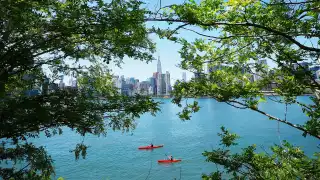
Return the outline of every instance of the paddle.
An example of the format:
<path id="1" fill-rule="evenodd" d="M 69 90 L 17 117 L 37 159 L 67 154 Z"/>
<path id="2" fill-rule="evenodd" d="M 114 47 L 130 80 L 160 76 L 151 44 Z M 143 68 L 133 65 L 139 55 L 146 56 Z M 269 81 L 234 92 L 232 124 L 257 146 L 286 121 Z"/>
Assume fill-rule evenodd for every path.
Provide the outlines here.
<path id="1" fill-rule="evenodd" d="M 166 159 L 169 159 L 167 154 L 164 155 L 168 158 Z"/>

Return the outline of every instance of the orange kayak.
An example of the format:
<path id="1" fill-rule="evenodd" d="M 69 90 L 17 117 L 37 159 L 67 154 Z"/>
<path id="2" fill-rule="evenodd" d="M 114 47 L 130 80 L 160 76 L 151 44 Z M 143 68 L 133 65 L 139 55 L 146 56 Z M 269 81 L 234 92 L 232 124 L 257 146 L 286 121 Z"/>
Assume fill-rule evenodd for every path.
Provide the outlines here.
<path id="1" fill-rule="evenodd" d="M 171 163 L 183 161 L 180 159 L 175 159 L 173 160 L 158 160 L 158 163 Z"/>
<path id="2" fill-rule="evenodd" d="M 160 148 L 164 146 L 162 145 L 154 146 L 156 145 L 152 146 L 154 147 L 148 146 L 142 146 L 137 148 L 140 149 L 149 149 Z"/>

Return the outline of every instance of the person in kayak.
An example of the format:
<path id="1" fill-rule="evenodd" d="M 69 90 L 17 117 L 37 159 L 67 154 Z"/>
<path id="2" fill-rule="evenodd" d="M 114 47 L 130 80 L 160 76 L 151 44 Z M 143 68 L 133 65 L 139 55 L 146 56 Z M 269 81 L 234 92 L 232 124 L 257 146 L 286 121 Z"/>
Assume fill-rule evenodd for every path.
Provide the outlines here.
<path id="1" fill-rule="evenodd" d="M 169 157 L 168 155 L 168 160 L 169 160 L 173 161 L 173 156 L 171 154 Z"/>
<path id="2" fill-rule="evenodd" d="M 150 147 L 153 147 L 153 144 L 151 143 Z"/>

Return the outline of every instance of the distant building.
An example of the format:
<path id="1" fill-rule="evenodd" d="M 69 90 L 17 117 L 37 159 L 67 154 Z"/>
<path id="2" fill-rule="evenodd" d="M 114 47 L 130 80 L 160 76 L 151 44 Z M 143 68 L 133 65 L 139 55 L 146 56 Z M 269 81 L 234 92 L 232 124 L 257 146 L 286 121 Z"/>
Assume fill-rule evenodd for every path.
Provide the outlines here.
<path id="1" fill-rule="evenodd" d="M 143 95 L 148 95 L 149 94 L 149 90 L 150 84 L 148 81 L 142 81 L 139 86 L 139 91 L 140 89 L 139 93 Z"/>
<path id="2" fill-rule="evenodd" d="M 154 92 L 154 87 L 150 86 L 149 85 L 149 89 L 148 94 L 151 95 L 156 95 L 154 94 L 155 90 Z"/>
<path id="3" fill-rule="evenodd" d="M 161 62 L 160 60 L 160 56 L 158 56 L 157 68 L 157 72 L 160 73 L 162 73 Z"/>
<path id="4" fill-rule="evenodd" d="M 165 93 L 166 95 L 170 95 L 171 91 L 170 75 L 170 74 L 167 70 L 166 72 L 165 77 L 165 86 L 166 88 Z"/>
<path id="5" fill-rule="evenodd" d="M 314 79 L 319 79 L 320 65 L 313 65 L 315 66 L 311 66 L 309 69 L 313 75 L 314 77 Z"/>
<path id="6" fill-rule="evenodd" d="M 121 94 L 122 79 L 118 76 L 113 76 L 112 79 L 114 87 L 119 91 L 117 92 Z"/>
<path id="7" fill-rule="evenodd" d="M 163 90 L 163 79 L 161 66 L 160 57 L 158 57 L 157 70 L 157 79 L 156 77 L 157 81 L 157 85 L 156 83 L 157 87 L 157 95 L 162 95 L 163 93 L 162 94 Z"/>
<path id="8" fill-rule="evenodd" d="M 153 73 L 153 77 L 155 80 L 155 90 L 154 88 L 155 94 L 153 95 L 157 95 L 158 93 L 158 89 L 157 91 L 158 87 L 158 76 L 159 72 L 155 72 Z"/>
<path id="9" fill-rule="evenodd" d="M 112 79 L 113 84 L 116 88 L 118 83 L 119 77 L 120 76 L 113 76 Z"/>
<path id="10" fill-rule="evenodd" d="M 139 94 L 140 90 L 140 82 L 139 81 L 137 82 L 136 83 L 133 87 L 133 93 L 131 94 Z"/>
<path id="11" fill-rule="evenodd" d="M 161 74 L 161 78 L 160 81 L 161 79 L 160 88 L 160 94 L 158 95 L 165 95 L 166 93 L 166 74 Z"/>
<path id="12" fill-rule="evenodd" d="M 126 84 L 130 84 L 130 78 L 126 78 L 125 81 Z"/>
<path id="13" fill-rule="evenodd" d="M 154 72 L 153 74 L 153 78 L 155 78 L 156 79 L 158 75 L 158 72 Z"/>
<path id="14" fill-rule="evenodd" d="M 309 69 L 310 63 L 303 61 L 302 62 L 296 63 L 294 65 L 294 69 L 297 70 L 298 68 L 302 68 Z"/>
<path id="15" fill-rule="evenodd" d="M 129 83 L 135 85 L 136 83 L 136 81 L 134 77 L 131 77 L 129 81 Z"/>
<path id="16" fill-rule="evenodd" d="M 144 81 L 139 82 L 139 80 L 132 77 L 133 78 L 124 78 L 124 76 L 121 76 L 120 78 L 114 76 L 113 79 L 114 86 L 119 87 L 120 87 L 121 94 L 130 96 L 134 94 L 153 95 L 169 95 L 172 90 L 170 73 L 167 70 L 165 74 L 162 74 L 162 71 L 160 57 L 158 57 L 157 68 L 157 72 L 153 73 L 153 76 Z M 115 79 L 119 79 L 119 82 Z"/>
<path id="17" fill-rule="evenodd" d="M 187 80 L 186 76 L 186 72 L 182 72 L 182 82 L 186 82 Z"/>
<path id="18" fill-rule="evenodd" d="M 153 92 L 151 94 L 149 91 L 149 94 L 154 95 L 156 95 L 157 91 L 156 93 L 156 78 L 152 77 L 151 77 L 147 80 L 149 80 L 150 86 L 152 88 Z"/>
<path id="19" fill-rule="evenodd" d="M 129 96 L 132 96 L 133 94 L 133 85 L 131 84 L 122 84 L 121 93 L 121 94 Z"/>

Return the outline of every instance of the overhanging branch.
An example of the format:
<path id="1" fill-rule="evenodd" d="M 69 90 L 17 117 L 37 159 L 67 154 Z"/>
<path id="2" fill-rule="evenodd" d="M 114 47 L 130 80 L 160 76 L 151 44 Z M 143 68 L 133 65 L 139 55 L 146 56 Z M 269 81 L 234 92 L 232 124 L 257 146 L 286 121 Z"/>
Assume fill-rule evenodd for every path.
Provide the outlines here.
<path id="1" fill-rule="evenodd" d="M 285 38 L 296 45 L 300 48 L 307 51 L 320 52 L 320 49 L 303 45 L 291 36 L 283 32 L 258 24 L 246 22 L 246 23 L 241 22 L 237 23 L 219 22 L 215 22 L 205 23 L 197 21 L 193 22 L 189 22 L 188 20 L 174 19 L 152 19 L 146 18 L 145 21 L 156 21 L 169 22 L 173 22 L 188 23 L 192 25 L 209 26 L 239 26 L 250 27 L 254 27 L 268 31 Z"/>
<path id="2" fill-rule="evenodd" d="M 230 102 L 238 104 L 248 108 L 259 113 L 268 117 L 273 120 L 275 120 L 279 122 L 281 122 L 295 128 L 300 130 L 303 131 L 303 132 L 308 134 L 319 139 L 320 139 L 320 135 L 312 133 L 313 132 L 310 132 L 306 129 L 298 125 L 292 123 L 285 120 L 283 120 L 274 116 L 271 115 L 263 111 L 258 109 L 259 108 L 249 107 L 247 104 L 243 103 L 240 102 L 235 100 L 230 100 L 232 101 L 228 101 Z"/>

